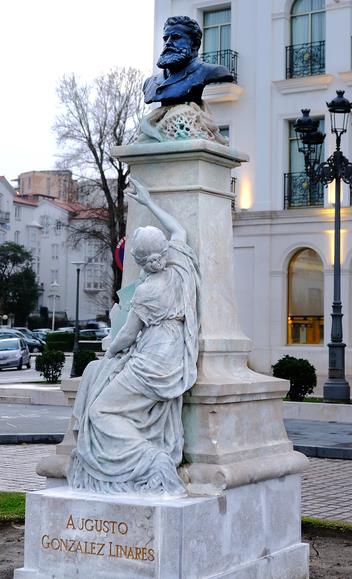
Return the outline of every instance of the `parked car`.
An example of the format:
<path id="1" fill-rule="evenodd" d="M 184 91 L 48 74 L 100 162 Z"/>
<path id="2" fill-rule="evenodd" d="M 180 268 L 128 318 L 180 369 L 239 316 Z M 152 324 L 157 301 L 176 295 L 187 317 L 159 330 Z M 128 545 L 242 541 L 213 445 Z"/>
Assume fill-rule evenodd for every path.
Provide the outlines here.
<path id="1" fill-rule="evenodd" d="M 44 348 L 44 342 L 34 337 L 30 337 L 29 335 L 25 334 L 18 330 L 13 328 L 1 328 L 1 334 L 6 334 L 6 336 L 23 338 L 25 341 L 31 353 L 35 353 L 42 352 Z"/>
<path id="2" fill-rule="evenodd" d="M 97 330 L 106 329 L 108 328 L 108 326 L 106 322 L 93 320 L 89 320 L 86 324 L 86 329 L 93 329 Z"/>
<path id="3" fill-rule="evenodd" d="M 67 332 L 74 333 L 75 329 L 75 327 L 61 327 L 56 329 L 56 332 Z"/>
<path id="4" fill-rule="evenodd" d="M 98 329 L 88 329 L 80 330 L 79 335 L 80 338 L 84 339 L 97 340 L 101 340 L 109 334 L 110 328 L 102 328 Z"/>
<path id="5" fill-rule="evenodd" d="M 4 334 L 0 334 L 0 365 L 0 369 L 14 367 L 21 370 L 24 363 L 29 370 L 30 367 L 30 354 L 29 349 L 24 339 L 20 337 L 1 337 Z"/>
<path id="6" fill-rule="evenodd" d="M 36 329 L 32 331 L 32 332 L 35 338 L 38 338 L 44 342 L 46 342 L 48 334 L 49 334 L 53 331 L 49 329 Z"/>
<path id="7" fill-rule="evenodd" d="M 19 331 L 26 337 L 27 337 L 30 339 L 38 339 L 44 343 L 44 341 L 37 337 L 35 335 L 32 330 L 27 329 L 29 328 L 23 327 L 14 327 L 10 329 L 13 329 Z"/>

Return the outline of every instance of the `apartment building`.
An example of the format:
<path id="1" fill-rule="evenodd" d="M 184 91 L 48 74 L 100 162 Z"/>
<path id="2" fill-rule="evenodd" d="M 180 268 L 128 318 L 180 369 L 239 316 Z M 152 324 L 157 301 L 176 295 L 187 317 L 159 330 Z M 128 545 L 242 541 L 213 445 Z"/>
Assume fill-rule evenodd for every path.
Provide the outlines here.
<path id="1" fill-rule="evenodd" d="M 93 240 L 83 240 L 78 244 L 72 244 L 70 233 L 72 226 L 83 221 L 89 222 L 90 216 L 88 206 L 75 202 L 63 202 L 64 193 L 59 190 L 56 197 L 45 195 L 27 193 L 22 195 L 12 187 L 4 177 L 0 177 L 0 242 L 13 241 L 23 246 L 31 252 L 33 257 L 33 267 L 42 290 L 38 302 L 38 309 L 45 305 L 52 312 L 55 299 L 55 308 L 58 317 L 66 315 L 70 319 L 75 319 L 76 281 L 76 266 L 71 263 L 79 260 L 85 264 L 82 269 L 80 288 L 80 320 L 95 319 L 97 315 L 104 315 L 112 306 L 109 281 L 111 256 L 106 255 L 100 243 Z"/>
<path id="2" fill-rule="evenodd" d="M 304 169 L 303 155 L 298 151 L 293 124 L 303 108 L 310 108 L 311 116 L 319 120 L 320 129 L 327 134 L 321 158 L 325 159 L 334 151 L 335 139 L 330 130 L 330 121 L 326 103 L 335 97 L 337 89 L 345 90 L 345 96 L 352 101 L 352 69 L 351 62 L 352 0 L 234 0 L 226 2 L 218 0 L 155 0 L 154 63 L 162 48 L 162 26 L 168 16 L 182 14 L 195 18 L 203 26 L 202 58 L 208 62 L 226 64 L 233 72 L 237 82 L 207 86 L 204 97 L 220 127 L 232 147 L 249 154 L 250 161 L 235 171 L 234 256 L 237 301 L 243 329 L 252 340 L 253 346 L 250 362 L 253 368 L 260 371 L 270 371 L 270 366 L 285 354 L 308 358 L 322 375 L 327 372 L 328 353 L 326 345 L 330 339 L 333 289 L 334 191 L 334 186 L 309 185 Z M 344 340 L 346 344 L 346 373 L 352 375 L 352 293 L 351 289 L 352 245 L 352 213 L 350 188 L 344 184 L 342 199 L 341 266 Z M 343 153 L 352 159 L 351 122 L 342 142 Z"/>

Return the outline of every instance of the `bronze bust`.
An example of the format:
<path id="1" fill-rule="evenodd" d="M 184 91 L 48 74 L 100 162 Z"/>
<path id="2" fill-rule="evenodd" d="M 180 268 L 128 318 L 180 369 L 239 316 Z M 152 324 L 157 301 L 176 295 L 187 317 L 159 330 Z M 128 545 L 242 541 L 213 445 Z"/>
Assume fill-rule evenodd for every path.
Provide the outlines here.
<path id="1" fill-rule="evenodd" d="M 202 31 L 197 22 L 186 16 L 175 16 L 167 19 L 164 26 L 164 47 L 157 63 L 162 72 L 147 79 L 144 84 L 143 90 L 146 103 L 159 102 L 166 106 L 194 102 L 201 105 L 203 89 L 208 83 L 233 82 L 234 78 L 229 70 L 224 66 L 205 63 L 197 57 L 202 37 Z"/>

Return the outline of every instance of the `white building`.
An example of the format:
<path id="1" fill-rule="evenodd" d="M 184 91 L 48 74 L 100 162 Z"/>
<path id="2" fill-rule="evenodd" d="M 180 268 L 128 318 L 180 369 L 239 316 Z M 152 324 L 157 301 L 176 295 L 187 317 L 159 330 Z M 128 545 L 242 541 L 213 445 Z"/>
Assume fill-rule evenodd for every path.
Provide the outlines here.
<path id="1" fill-rule="evenodd" d="M 74 320 L 76 300 L 76 266 L 71 263 L 77 261 L 84 262 L 80 278 L 80 321 L 94 319 L 99 315 L 104 315 L 112 306 L 109 280 L 110 272 L 110 256 L 105 255 L 97 241 L 82 241 L 74 248 L 69 241 L 69 226 L 82 219 L 89 220 L 89 210 L 83 205 L 75 203 L 67 203 L 55 198 L 36 196 L 21 197 L 4 177 L 0 177 L 0 242 L 13 241 L 31 251 L 33 258 L 33 267 L 42 290 L 38 303 L 38 311 L 41 306 L 47 306 L 50 314 L 52 312 L 55 298 L 55 309 L 58 315 L 66 314 L 69 319 Z M 60 286 L 56 288 L 51 285 L 55 282 Z"/>
<path id="2" fill-rule="evenodd" d="M 270 365 L 286 354 L 307 358 L 314 364 L 320 374 L 326 374 L 328 357 L 326 345 L 330 338 L 330 318 L 333 288 L 333 210 L 334 188 L 310 187 L 305 176 L 302 155 L 297 152 L 292 123 L 300 114 L 301 108 L 311 108 L 311 116 L 320 119 L 322 128 L 326 133 L 324 159 L 334 150 L 335 140 L 331 134 L 326 102 L 334 98 L 337 89 L 345 89 L 347 98 L 352 99 L 351 39 L 352 35 L 352 0 L 178 0 L 177 0 L 155 0 L 155 19 L 154 62 L 160 53 L 162 45 L 162 26 L 168 16 L 184 14 L 195 18 L 203 27 L 203 59 L 236 68 L 237 83 L 207 86 L 204 96 L 224 133 L 228 133 L 231 146 L 250 155 L 250 161 L 236 171 L 236 209 L 234 215 L 234 254 L 238 305 L 243 329 L 253 341 L 253 350 L 250 361 L 255 370 L 270 371 Z M 352 245 L 352 214 L 350 189 L 344 185 L 343 192 L 341 265 L 344 339 L 347 345 L 346 356 L 347 373 L 352 375 L 352 293 L 351 289 Z M 345 155 L 352 160 L 351 126 L 341 145 Z"/>

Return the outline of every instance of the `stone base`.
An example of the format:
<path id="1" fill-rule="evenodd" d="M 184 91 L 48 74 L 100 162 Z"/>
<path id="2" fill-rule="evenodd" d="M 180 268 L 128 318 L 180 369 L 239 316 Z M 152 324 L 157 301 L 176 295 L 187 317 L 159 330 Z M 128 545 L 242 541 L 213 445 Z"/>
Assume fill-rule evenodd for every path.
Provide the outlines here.
<path id="1" fill-rule="evenodd" d="M 15 571 L 14 579 L 69 579 L 73 578 L 116 579 L 136 578 L 181 579 L 222 578 L 243 579 L 308 579 L 308 545 L 300 542 L 300 478 L 297 474 L 227 490 L 220 497 L 192 497 L 164 500 L 150 498 L 100 495 L 75 491 L 63 487 L 27 494 L 24 568 Z"/>

